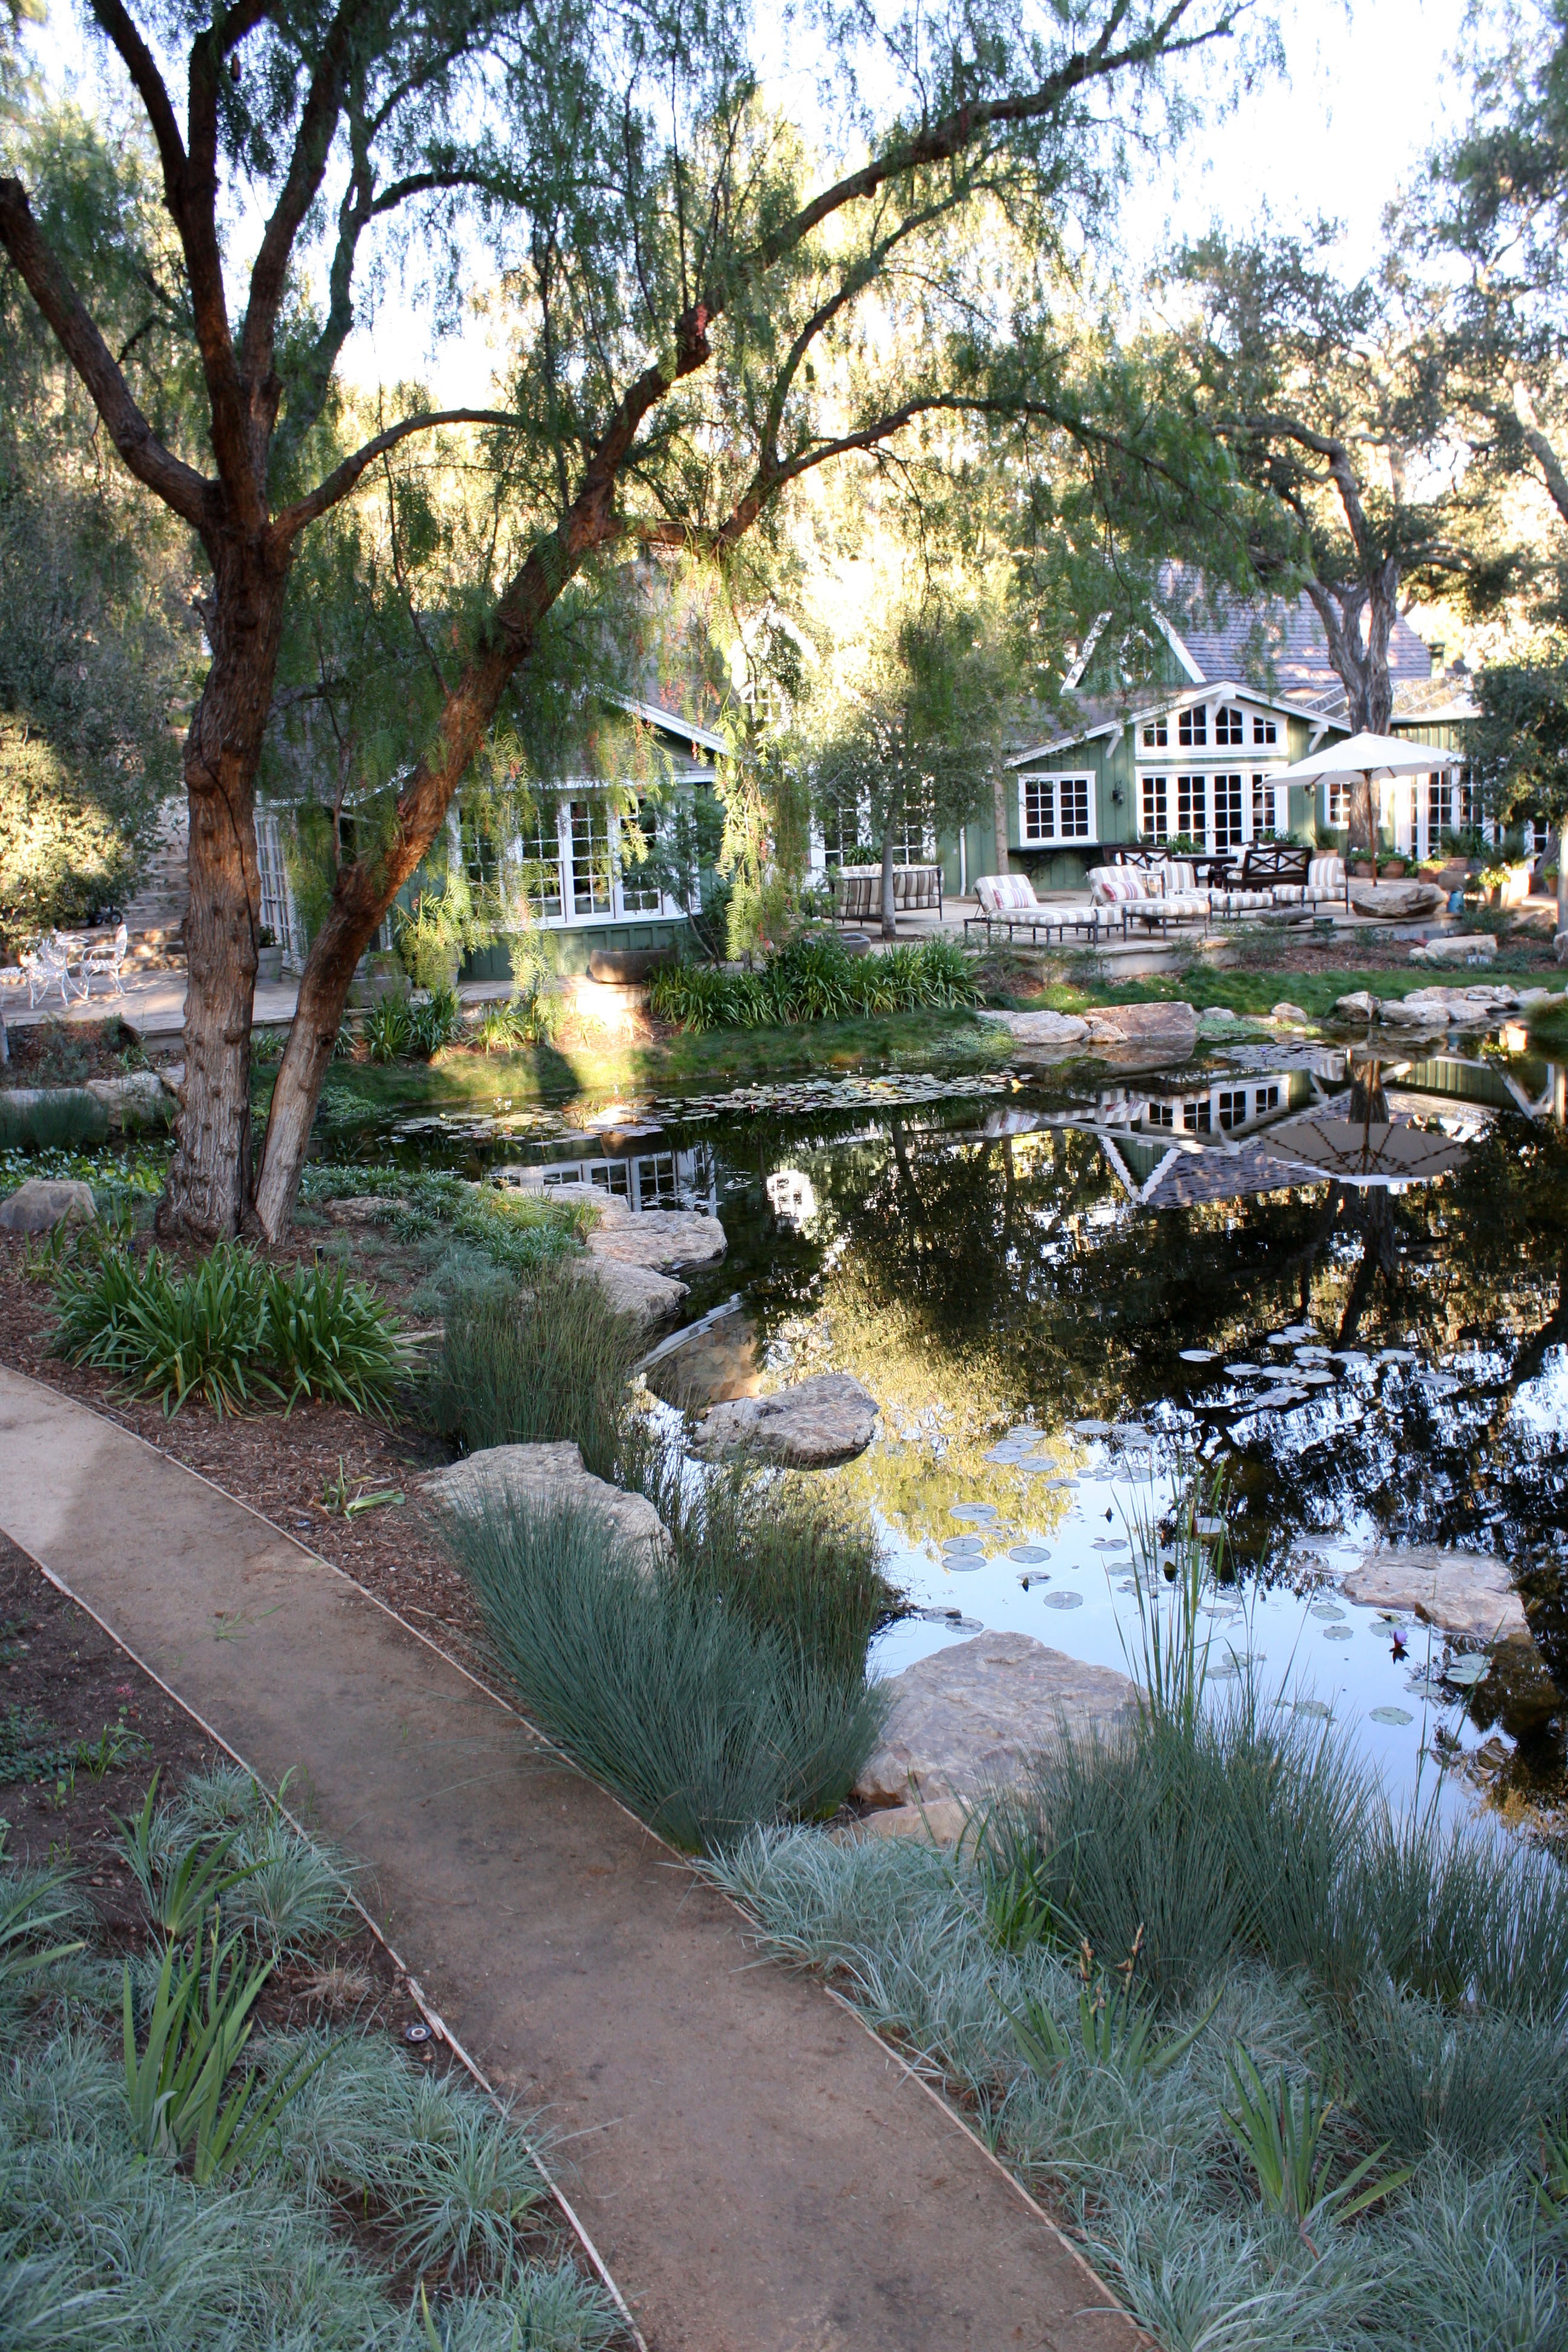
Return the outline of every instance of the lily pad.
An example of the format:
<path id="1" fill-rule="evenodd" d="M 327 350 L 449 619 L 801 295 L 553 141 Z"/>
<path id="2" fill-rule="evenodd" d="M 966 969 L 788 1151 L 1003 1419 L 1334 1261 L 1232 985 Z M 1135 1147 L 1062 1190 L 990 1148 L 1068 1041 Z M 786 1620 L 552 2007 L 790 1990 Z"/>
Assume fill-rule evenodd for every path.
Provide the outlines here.
<path id="1" fill-rule="evenodd" d="M 1353 1628 L 1348 1625 L 1336 1625 L 1324 1626 L 1323 1638 L 1329 1641 L 1347 1641 L 1353 1638 Z"/>
<path id="2" fill-rule="evenodd" d="M 1317 1601 L 1310 1605 L 1310 1613 L 1315 1618 L 1331 1621 L 1343 1620 L 1347 1612 L 1337 1604 L 1328 1601 Z"/>
<path id="3" fill-rule="evenodd" d="M 1092 1548 L 1099 1551 L 1109 1553 L 1119 1553 L 1127 1551 L 1131 1549 L 1127 1540 L 1110 1538 L 1096 1538 Z"/>
<path id="4" fill-rule="evenodd" d="M 994 1521 L 997 1516 L 996 1506 L 988 1503 L 979 1502 L 964 1502 L 951 1507 L 949 1515 L 959 1520 L 978 1523 L 986 1523 Z"/>
<path id="5" fill-rule="evenodd" d="M 1074 1591 L 1058 1591 L 1044 1595 L 1044 1606 L 1058 1610 L 1072 1610 L 1082 1605 L 1082 1595 Z"/>
<path id="6" fill-rule="evenodd" d="M 1328 1705 L 1316 1699 L 1306 1698 L 1294 1701 L 1294 1710 L 1301 1715 L 1321 1719 L 1329 1719 L 1332 1710 Z"/>
<path id="7" fill-rule="evenodd" d="M 1395 1706 L 1384 1706 L 1370 1710 L 1370 1720 L 1380 1724 L 1393 1726 L 1407 1726 L 1415 1719 L 1410 1710 Z"/>
<path id="8" fill-rule="evenodd" d="M 1069 1425 L 1074 1432 L 1082 1436 L 1097 1436 L 1108 1434 L 1111 1426 L 1100 1419 L 1086 1418 L 1074 1421 Z"/>
<path id="9" fill-rule="evenodd" d="M 976 1537 L 956 1537 L 944 1539 L 942 1545 L 943 1553 L 948 1556 L 967 1557 L 983 1554 L 984 1547 L 982 1539 Z"/>
<path id="10" fill-rule="evenodd" d="M 1443 1680 L 1458 1687 L 1473 1687 L 1484 1679 L 1489 1669 L 1489 1662 L 1487 1658 L 1471 1656 L 1456 1660 L 1443 1669 Z"/>
<path id="11" fill-rule="evenodd" d="M 1185 1349 L 1179 1351 L 1181 1360 L 1192 1363 L 1206 1363 L 1215 1360 L 1216 1351 L 1212 1349 Z"/>
<path id="12" fill-rule="evenodd" d="M 1051 1555 L 1047 1548 L 1023 1542 L 1011 1548 L 1007 1556 L 1013 1560 L 1021 1564 L 1030 1565 L 1043 1562 L 1048 1559 Z"/>

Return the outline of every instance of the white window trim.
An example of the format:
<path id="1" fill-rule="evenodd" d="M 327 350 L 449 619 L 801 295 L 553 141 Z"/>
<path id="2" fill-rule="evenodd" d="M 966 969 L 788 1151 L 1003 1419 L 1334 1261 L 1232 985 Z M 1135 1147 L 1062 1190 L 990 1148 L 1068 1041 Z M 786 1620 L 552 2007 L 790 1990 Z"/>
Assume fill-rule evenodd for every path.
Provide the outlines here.
<path id="1" fill-rule="evenodd" d="M 612 926 L 685 919 L 679 902 L 662 891 L 658 908 L 627 908 L 625 903 L 626 891 L 637 889 L 638 866 L 623 866 L 620 856 L 622 817 L 615 811 L 606 811 L 611 868 L 611 906 L 604 912 L 578 913 L 573 906 L 571 809 L 572 801 L 603 796 L 607 789 L 602 782 L 567 781 L 548 787 L 555 803 L 555 828 L 562 914 L 535 917 L 538 929 L 553 931 L 601 929 Z M 521 836 L 512 843 L 512 855 L 521 862 Z M 634 793 L 637 788 L 628 779 L 621 788 Z"/>
<path id="2" fill-rule="evenodd" d="M 1077 847 L 1099 846 L 1097 779 L 1094 772 L 1079 770 L 1058 771 L 1034 770 L 1026 775 L 1020 773 L 1017 782 L 1017 806 L 1020 847 Z M 1086 834 L 1065 835 L 1057 831 L 1049 835 L 1031 834 L 1026 828 L 1026 786 L 1049 782 L 1056 788 L 1052 805 L 1059 820 L 1061 786 L 1065 783 L 1086 784 L 1089 830 Z"/>

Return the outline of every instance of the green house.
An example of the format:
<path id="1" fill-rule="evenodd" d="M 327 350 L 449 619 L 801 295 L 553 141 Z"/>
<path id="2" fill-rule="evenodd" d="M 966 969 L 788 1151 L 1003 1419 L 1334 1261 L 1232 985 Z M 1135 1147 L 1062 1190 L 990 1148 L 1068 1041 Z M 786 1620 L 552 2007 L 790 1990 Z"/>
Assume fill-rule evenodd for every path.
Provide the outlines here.
<path id="1" fill-rule="evenodd" d="M 983 873 L 1026 872 L 1038 892 L 1082 889 L 1086 872 L 1116 845 L 1184 844 L 1210 854 L 1240 850 L 1253 841 L 1290 838 L 1325 848 L 1345 846 L 1349 812 L 1342 791 L 1277 782 L 1281 771 L 1350 731 L 1343 689 L 1330 664 L 1322 626 L 1304 595 L 1297 605 L 1238 606 L 1220 619 L 1155 610 L 1139 649 L 1139 685 L 1126 683 L 1125 640 L 1112 640 L 1101 615 L 1067 673 L 1060 699 L 1065 715 L 1050 730 L 1025 730 L 1005 756 L 992 808 L 938 847 L 947 889 L 963 894 Z M 1473 709 L 1463 671 L 1436 676 L 1432 651 L 1402 617 L 1389 646 L 1395 691 L 1394 730 L 1450 749 Z M 1386 790 L 1379 817 L 1385 848 L 1421 857 L 1436 851 L 1441 834 L 1480 819 L 1464 772 L 1416 778 Z"/>

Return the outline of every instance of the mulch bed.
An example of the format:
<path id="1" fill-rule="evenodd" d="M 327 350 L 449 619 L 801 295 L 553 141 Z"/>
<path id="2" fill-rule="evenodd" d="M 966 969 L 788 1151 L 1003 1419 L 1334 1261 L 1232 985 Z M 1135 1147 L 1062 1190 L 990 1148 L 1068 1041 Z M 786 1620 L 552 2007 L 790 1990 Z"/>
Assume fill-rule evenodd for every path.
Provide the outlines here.
<path id="1" fill-rule="evenodd" d="M 134 1034 L 115 1013 L 100 1022 L 47 1020 L 20 1027 L 7 1023 L 8 1061 L 0 1069 L 0 1086 L 26 1087 L 80 1085 L 90 1079 L 112 1077 L 122 1074 L 128 1051 L 136 1064 L 144 1061 Z"/>
<path id="2" fill-rule="evenodd" d="M 120 1821 L 138 1813 L 155 1772 L 161 1799 L 174 1795 L 189 1775 L 231 1760 L 85 1612 L 63 1596 L 28 1557 L 0 1534 L 0 1715 L 28 1718 L 28 1738 L 8 1748 L 7 1778 L 0 1779 L 0 1815 L 5 1822 L 5 1853 L 9 1861 L 67 1866 L 100 1922 L 103 1942 L 115 1958 L 142 1949 L 150 1939 L 138 1888 L 121 1854 Z M 352 2011 L 359 2025 L 399 2030 L 419 2014 L 388 1954 L 368 1927 L 360 1927 L 306 1958 L 282 1960 L 263 1992 L 257 2014 L 268 2025 L 317 2023 Z M 119 1735 L 123 1761 L 43 1768 L 26 1752 L 100 1746 L 105 1733 Z"/>
<path id="3" fill-rule="evenodd" d="M 190 1402 L 173 1418 L 100 1372 L 66 1363 L 49 1352 L 53 1301 L 47 1282 L 27 1270 L 27 1244 L 0 1233 L 0 1361 L 62 1391 L 145 1439 L 349 1574 L 416 1626 L 429 1633 L 472 1671 L 482 1667 L 479 1616 L 465 1582 L 450 1562 L 435 1519 L 418 1501 L 413 1481 L 450 1457 L 448 1449 L 410 1422 L 385 1424 L 329 1403 L 300 1402 L 287 1416 L 276 1411 L 218 1419 L 204 1403 Z M 342 1478 L 352 1493 L 400 1492 L 405 1499 L 347 1518 L 328 1507 L 322 1497 Z M 395 1307 L 395 1290 L 378 1264 L 374 1278 Z M 287 1260 L 301 1252 L 272 1253 Z"/>

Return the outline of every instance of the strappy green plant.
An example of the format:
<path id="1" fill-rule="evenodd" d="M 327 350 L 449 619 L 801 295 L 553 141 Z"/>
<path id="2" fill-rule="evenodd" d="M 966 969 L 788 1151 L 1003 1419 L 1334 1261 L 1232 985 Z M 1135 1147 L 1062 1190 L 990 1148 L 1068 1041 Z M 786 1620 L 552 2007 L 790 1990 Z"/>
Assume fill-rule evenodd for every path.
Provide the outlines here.
<path id="1" fill-rule="evenodd" d="M 239 1832 L 191 1841 L 175 1858 L 164 1857 L 156 1832 L 156 1801 L 160 1773 L 154 1772 L 139 1815 L 131 1820 L 117 1816 L 126 1862 L 141 1888 L 150 1924 L 174 1941 L 198 1932 L 207 1913 L 216 1907 L 229 1892 L 264 1868 L 260 1861 L 232 1868 L 228 1862 Z"/>
<path id="2" fill-rule="evenodd" d="M 1139 1997 L 1134 1984 L 1139 1947 L 1110 1975 L 1095 1968 L 1093 1951 L 1086 1941 L 1080 1948 L 1076 2051 L 1092 2063 L 1116 2073 L 1130 2085 L 1163 2075 L 1186 2054 L 1215 2014 L 1219 1997 L 1194 2024 L 1179 2033 L 1157 2036 L 1154 2016 Z M 1075 2053 L 1074 2038 L 1040 1997 L 1033 1996 L 1016 2011 L 1004 2003 L 1021 2055 L 1036 2074 L 1046 2078 Z"/>
<path id="3" fill-rule="evenodd" d="M 1266 2083 L 1250 2055 L 1238 2042 L 1226 2063 L 1238 2110 L 1222 2109 L 1226 2123 L 1256 2173 L 1259 2196 L 1267 2209 L 1292 2221 L 1315 2256 L 1320 2252 L 1310 2233 L 1323 2219 L 1349 2220 L 1382 2200 L 1412 2177 L 1408 2166 L 1374 2180 L 1368 2179 L 1387 2150 L 1387 2142 L 1356 2163 L 1335 2186 L 1330 2186 L 1333 2155 L 1318 2158 L 1324 2129 L 1335 2105 L 1309 2078 L 1293 2082 L 1282 2067 L 1271 2085 Z"/>

